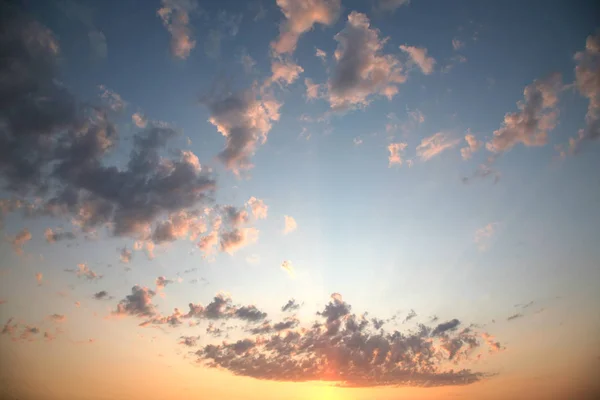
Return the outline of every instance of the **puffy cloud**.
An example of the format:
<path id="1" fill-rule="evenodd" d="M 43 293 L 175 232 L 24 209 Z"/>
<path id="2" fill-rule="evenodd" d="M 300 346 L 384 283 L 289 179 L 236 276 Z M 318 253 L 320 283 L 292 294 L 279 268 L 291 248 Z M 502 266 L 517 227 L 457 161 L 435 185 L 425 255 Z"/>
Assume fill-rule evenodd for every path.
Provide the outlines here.
<path id="1" fill-rule="evenodd" d="M 180 339 L 179 343 L 188 347 L 194 347 L 196 346 L 198 341 L 200 338 L 200 336 L 181 336 Z"/>
<path id="2" fill-rule="evenodd" d="M 586 127 L 579 131 L 577 137 L 570 139 L 569 145 L 569 149 L 572 153 L 577 151 L 580 144 L 583 140 L 598 139 L 600 136 L 600 34 L 593 36 L 588 36 L 586 40 L 586 46 L 584 50 L 576 53 L 574 59 L 578 62 L 574 72 L 576 77 L 575 84 L 581 95 L 587 98 L 589 102 L 587 112 L 585 117 Z"/>
<path id="3" fill-rule="evenodd" d="M 260 321 L 265 319 L 267 315 L 265 312 L 260 311 L 257 307 L 253 305 L 244 306 L 237 308 L 234 314 L 236 318 L 252 322 Z"/>
<path id="4" fill-rule="evenodd" d="M 173 283 L 173 280 L 167 279 L 167 278 L 163 276 L 160 276 L 156 278 L 155 282 L 157 289 L 157 291 L 162 289 L 169 284 Z"/>
<path id="5" fill-rule="evenodd" d="M 230 223 L 234 227 L 238 227 L 247 222 L 248 222 L 248 214 L 246 210 L 237 208 L 232 206 L 225 206 L 221 209 L 223 210 L 223 215 L 226 221 Z"/>
<path id="6" fill-rule="evenodd" d="M 423 139 L 420 144 L 416 147 L 417 155 L 421 160 L 426 161 L 440 154 L 444 151 L 452 148 L 459 143 L 459 139 L 452 139 L 447 133 L 439 132 L 431 136 Z"/>
<path id="7" fill-rule="evenodd" d="M 491 353 L 495 353 L 500 351 L 503 349 L 500 343 L 501 342 L 496 341 L 494 337 L 486 332 L 483 332 L 481 335 L 482 337 L 485 341 L 489 348 L 489 352 Z"/>
<path id="8" fill-rule="evenodd" d="M 429 75 L 433 72 L 436 62 L 434 58 L 427 55 L 427 49 L 425 48 L 414 47 L 414 46 L 401 45 L 399 48 L 404 52 L 408 54 L 411 61 L 419 67 L 423 74 Z"/>
<path id="9" fill-rule="evenodd" d="M 281 269 L 285 271 L 293 278 L 295 277 L 295 271 L 291 261 L 287 260 L 284 260 L 281 265 Z"/>
<path id="10" fill-rule="evenodd" d="M 282 312 L 287 312 L 294 311 L 300 308 L 300 306 L 296 301 L 295 299 L 290 299 L 281 309 Z"/>
<path id="11" fill-rule="evenodd" d="M 478 246 L 481 251 L 487 250 L 489 243 L 490 239 L 494 236 L 498 223 L 488 223 L 487 225 L 479 229 L 475 233 L 475 242 Z"/>
<path id="12" fill-rule="evenodd" d="M 420 324 L 416 331 L 400 332 L 386 332 L 380 324 L 352 313 L 352 307 L 343 300 L 341 295 L 335 293 L 323 310 L 317 313 L 322 318 L 310 328 L 295 329 L 299 322 L 292 317 L 274 325 L 267 321 L 249 330 L 251 335 L 262 335 L 258 339 L 242 338 L 237 341 L 206 345 L 195 353 L 199 361 L 210 367 L 224 368 L 234 374 L 267 380 L 301 382 L 318 380 L 332 382 L 345 387 L 402 386 L 425 386 L 462 385 L 474 383 L 486 377 L 486 374 L 466 369 L 450 369 L 449 361 L 456 364 L 469 360 L 470 354 L 480 345 L 478 333 L 467 328 L 457 333 L 454 320 L 438 325 L 436 329 Z"/>
<path id="13" fill-rule="evenodd" d="M 54 231 L 50 228 L 47 228 L 44 233 L 45 238 L 48 243 L 52 243 L 63 240 L 72 240 L 76 238 L 75 234 L 71 232 Z"/>
<path id="14" fill-rule="evenodd" d="M 27 228 L 25 228 L 20 231 L 13 237 L 12 238 L 10 242 L 11 242 L 13 249 L 17 254 L 23 254 L 23 249 L 22 249 L 24 244 L 31 240 L 32 236 L 30 232 Z"/>
<path id="15" fill-rule="evenodd" d="M 440 324 L 436 326 L 434 330 L 432 331 L 431 336 L 439 336 L 444 334 L 449 331 L 456 329 L 457 326 L 460 325 L 460 321 L 457 319 L 453 319 L 451 320 Z"/>
<path id="16" fill-rule="evenodd" d="M 222 293 L 218 293 L 209 304 L 205 307 L 200 304 L 189 303 L 189 312 L 182 317 L 185 318 L 192 318 L 214 320 L 223 320 L 233 318 L 251 322 L 256 322 L 265 319 L 267 314 L 253 305 L 248 305 L 242 306 L 233 304 L 233 302 L 230 296 Z"/>
<path id="17" fill-rule="evenodd" d="M 1 57 L 15 62 L 0 66 L 3 78 L 0 88 L 0 130 L 0 177 L 6 185 L 5 189 L 21 197 L 36 196 L 40 198 L 31 214 L 69 217 L 73 223 L 86 232 L 101 226 L 112 226 L 112 233 L 118 236 L 147 236 L 152 225 L 159 216 L 195 206 L 207 199 L 216 185 L 207 174 L 198 172 L 187 160 L 162 158 L 160 154 L 168 141 L 179 133 L 173 128 L 160 122 L 148 123 L 147 127 L 134 135 L 131 153 L 123 168 L 111 165 L 105 159 L 118 144 L 119 135 L 116 127 L 109 117 L 108 106 L 96 106 L 80 102 L 59 82 L 57 71 L 57 61 L 60 51 L 56 38 L 48 29 L 8 8 L 2 13 L 5 31 L 2 38 Z M 17 71 L 12 65 L 21 65 Z"/>
<path id="18" fill-rule="evenodd" d="M 281 104 L 271 97 L 266 95 L 258 96 L 256 89 L 250 89 L 241 92 L 210 96 L 203 101 L 208 108 L 210 115 L 209 120 L 226 139 L 225 147 L 219 154 L 219 158 L 227 168 L 238 174 L 243 170 L 253 168 L 250 159 L 255 152 L 258 145 L 265 143 L 273 121 L 279 120 L 279 109 Z"/>
<path id="19" fill-rule="evenodd" d="M 250 227 L 245 227 L 243 228 L 235 228 L 234 230 L 227 232 L 223 232 L 220 237 L 220 250 L 232 254 L 238 250 L 252 243 L 256 242 L 259 233 L 258 229 Z"/>
<path id="20" fill-rule="evenodd" d="M 103 85 L 99 85 L 100 96 L 107 104 L 110 109 L 116 112 L 122 112 L 126 106 L 126 103 L 119 94 Z"/>
<path id="21" fill-rule="evenodd" d="M 174 56 L 185 60 L 190 54 L 191 50 L 195 47 L 196 42 L 193 37 L 190 25 L 190 13 L 197 9 L 197 4 L 195 0 L 161 0 L 162 7 L 156 12 L 171 35 L 171 51 Z"/>
<path id="22" fill-rule="evenodd" d="M 271 65 L 271 69 L 272 75 L 265 81 L 265 86 L 269 86 L 273 83 L 278 83 L 280 86 L 289 85 L 298 79 L 300 74 L 304 73 L 304 69 L 291 60 L 283 58 L 280 58 L 272 60 Z"/>
<path id="23" fill-rule="evenodd" d="M 189 238 L 190 240 L 194 240 L 201 234 L 205 233 L 207 229 L 206 223 L 203 216 L 198 211 L 179 211 L 170 215 L 167 220 L 158 223 L 152 235 L 153 242 L 159 244 L 165 242 L 171 242 L 180 239 Z"/>
<path id="24" fill-rule="evenodd" d="M 66 272 L 70 272 L 74 273 L 80 278 L 84 278 L 91 281 L 100 279 L 103 277 L 92 270 L 85 263 L 81 263 L 77 265 L 77 269 L 65 269 Z"/>
<path id="25" fill-rule="evenodd" d="M 384 12 L 393 12 L 397 9 L 404 5 L 406 5 L 410 4 L 410 0 L 375 0 L 376 3 L 375 8 L 377 11 Z"/>
<path id="26" fill-rule="evenodd" d="M 271 43 L 272 50 L 278 54 L 293 53 L 295 49 L 300 36 L 304 33 L 311 30 L 315 24 L 330 25 L 334 23 L 337 19 L 340 11 L 340 0 L 277 0 L 277 4 L 281 10 L 285 17 L 285 21 L 280 24 L 280 34 L 277 40 Z"/>
<path id="27" fill-rule="evenodd" d="M 469 132 L 465 135 L 465 139 L 467 146 L 460 149 L 463 160 L 467 160 L 471 158 L 472 154 L 479 150 L 484 142 L 478 140 L 475 136 Z"/>
<path id="28" fill-rule="evenodd" d="M 125 247 L 121 249 L 120 250 L 120 262 L 126 264 L 131 262 L 132 256 L 132 251 Z"/>
<path id="29" fill-rule="evenodd" d="M 110 297 L 107 291 L 103 290 L 94 294 L 94 299 L 99 300 L 106 299 L 110 298 Z"/>
<path id="30" fill-rule="evenodd" d="M 558 102 L 558 94 L 562 88 L 561 74 L 555 73 L 544 79 L 537 80 L 524 88 L 524 100 L 517 103 L 519 111 L 505 114 L 503 126 L 494 132 L 491 141 L 486 143 L 486 147 L 490 152 L 501 153 L 509 150 L 518 143 L 528 146 L 542 146 L 547 144 L 547 133 L 555 127 L 558 114 L 557 106 Z"/>
<path id="31" fill-rule="evenodd" d="M 145 116 L 140 113 L 136 113 L 132 114 L 132 120 L 136 126 L 140 128 L 144 128 L 146 127 L 148 122 Z"/>
<path id="32" fill-rule="evenodd" d="M 156 308 L 152 302 L 152 298 L 157 294 L 148 288 L 137 285 L 131 288 L 131 294 L 126 296 L 124 299 L 119 302 L 116 309 L 113 313 L 115 315 L 127 315 L 141 317 L 151 317 L 157 314 Z"/>
<path id="33" fill-rule="evenodd" d="M 407 143 L 398 142 L 396 143 L 390 143 L 387 148 L 389 152 L 388 160 L 389 162 L 387 166 L 391 168 L 394 165 L 402 165 L 403 161 L 402 157 L 403 153 L 407 147 Z"/>
<path id="34" fill-rule="evenodd" d="M 370 22 L 366 15 L 353 11 L 349 16 L 345 28 L 333 38 L 339 43 L 334 55 L 336 62 L 332 76 L 328 83 L 328 99 L 333 109 L 341 110 L 358 106 L 366 106 L 374 95 L 383 95 L 390 99 L 399 91 L 397 85 L 404 82 L 406 78 L 402 73 L 402 67 L 398 59 L 391 55 L 383 55 L 382 51 L 385 41 L 379 38 L 379 31 L 370 27 Z"/>
<path id="35" fill-rule="evenodd" d="M 323 85 L 313 83 L 312 79 L 306 78 L 304 82 L 306 87 L 306 96 L 307 100 L 313 100 L 319 98 L 323 96 L 323 89 L 324 89 Z"/>
<path id="36" fill-rule="evenodd" d="M 255 197 L 250 197 L 246 204 L 251 209 L 253 216 L 257 219 L 266 219 L 268 212 L 268 206 L 264 202 L 264 201 Z"/>
<path id="37" fill-rule="evenodd" d="M 284 229 L 283 233 L 286 234 L 290 233 L 296 230 L 297 228 L 297 224 L 296 220 L 292 217 L 290 216 L 284 215 Z"/>

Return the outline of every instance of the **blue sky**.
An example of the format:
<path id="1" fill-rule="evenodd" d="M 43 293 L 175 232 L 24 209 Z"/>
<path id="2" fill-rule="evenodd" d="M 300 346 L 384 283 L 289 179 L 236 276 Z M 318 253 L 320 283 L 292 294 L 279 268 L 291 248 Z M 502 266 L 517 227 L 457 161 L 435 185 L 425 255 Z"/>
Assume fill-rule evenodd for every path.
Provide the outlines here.
<path id="1" fill-rule="evenodd" d="M 65 88 L 78 107 L 63 131 L 50 125 L 58 114 L 42 120 L 39 135 L 57 139 L 37 172 L 47 187 L 33 180 L 26 190 L 16 190 L 15 182 L 30 183 L 18 167 L 44 146 L 27 142 L 16 121 L 23 111 L 15 99 L 0 116 L 6 161 L 0 164 L 1 197 L 9 203 L 21 199 L 35 216 L 19 206 L 2 216 L 0 314 L 4 322 L 13 316 L 23 326 L 48 324 L 48 314 L 65 315 L 67 327 L 59 332 L 72 343 L 93 339 L 116 352 L 121 337 L 150 330 L 138 325 L 144 318 L 171 342 L 160 346 L 163 355 L 183 335 L 199 334 L 202 345 L 246 338 L 248 329 L 239 320 L 224 337 L 210 337 L 187 322 L 182 330 L 159 322 L 176 308 L 186 314 L 189 302 L 207 304 L 218 292 L 229 292 L 235 304 L 252 304 L 267 313 L 271 323 L 286 317 L 280 307 L 292 298 L 304 304 L 295 314 L 303 328 L 322 317 L 314 312 L 351 304 L 353 313 L 390 318 L 388 330 L 417 328 L 415 324 L 460 320 L 463 327 L 477 323 L 482 347 L 489 332 L 508 350 L 491 355 L 482 366 L 477 358 L 464 357 L 467 368 L 489 372 L 521 371 L 523 360 L 557 346 L 578 365 L 597 367 L 597 355 L 582 350 L 597 345 L 600 253 L 595 239 L 600 235 L 597 125 L 600 115 L 598 11 L 593 1 L 545 2 L 280 0 L 272 2 L 170 0 L 127 2 L 17 2 L 16 15 L 25 21 L 18 29 L 2 20 L 20 39 L 29 53 L 7 53 L 8 60 L 30 53 L 22 68 L 39 63 L 39 72 L 26 78 L 43 82 L 34 93 L 10 97 L 10 82 L 21 79 L 11 66 L 1 66 L 9 78 L 2 86 L 2 98 L 29 99 L 54 99 L 47 88 Z M 134 284 L 150 290 L 154 311 L 120 310 L 118 304 L 130 304 Z M 93 136 L 98 164 L 88 165 L 73 149 L 83 133 Z M 100 223 L 85 225 L 87 196 L 111 208 Z M 51 214 L 48 205 L 67 187 L 80 194 L 76 204 Z M 178 214 L 186 217 L 184 231 L 165 240 L 158 238 L 161 225 L 173 227 Z M 568 329 L 590 333 L 575 344 L 558 343 Z M 154 150 L 142 172 L 132 172 L 135 155 Z M 148 187 L 156 176 L 172 178 L 161 194 Z M 46 229 L 75 234 L 73 240 L 48 240 Z M 77 264 L 84 264 L 102 277 L 77 277 Z M 152 133 L 176 136 L 160 145 L 149 145 Z M 116 136 L 89 129 L 113 123 Z M 127 232 L 117 230 L 120 222 L 139 222 Z M 82 362 L 77 349 L 69 350 L 71 363 Z M 357 381 L 345 386 L 378 386 L 382 383 Z M 27 357 L 25 348 L 11 351 L 12 357 Z M 169 280 L 163 289 L 155 282 L 160 275 Z M 215 240 L 212 248 L 201 247 L 202 240 Z M 3 368 L 3 380 L 18 379 Z M 74 170 L 52 170 L 62 162 Z M 295 273 L 287 273 L 280 265 L 290 263 Z M 290 216 L 298 226 L 285 231 Z M 238 248 L 227 241 L 240 234 Z M 211 358 L 198 350 L 198 362 Z M 102 290 L 111 298 L 93 299 Z M 206 178 L 215 188 L 200 187 Z M 29 121 L 42 115 L 30 110 Z M 402 323 L 413 309 L 418 315 Z M 251 197 L 261 204 L 253 210 Z"/>

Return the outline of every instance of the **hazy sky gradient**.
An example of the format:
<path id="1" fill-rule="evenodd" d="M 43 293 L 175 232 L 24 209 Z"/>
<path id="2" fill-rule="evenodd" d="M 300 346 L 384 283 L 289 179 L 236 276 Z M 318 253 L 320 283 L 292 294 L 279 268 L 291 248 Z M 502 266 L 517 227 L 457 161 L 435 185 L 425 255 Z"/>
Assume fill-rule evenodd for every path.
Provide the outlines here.
<path id="1" fill-rule="evenodd" d="M 593 1 L 524 1 L 334 0 L 220 1 L 174 0 L 66 1 L 10 1 L 2 3 L 0 106 L 0 324 L 0 397 L 26 399 L 171 399 L 217 397 L 231 399 L 436 399 L 440 398 L 517 399 L 593 398 L 600 372 L 600 212 L 600 147 L 600 10 Z M 297 306 L 281 309 L 292 298 Z"/>

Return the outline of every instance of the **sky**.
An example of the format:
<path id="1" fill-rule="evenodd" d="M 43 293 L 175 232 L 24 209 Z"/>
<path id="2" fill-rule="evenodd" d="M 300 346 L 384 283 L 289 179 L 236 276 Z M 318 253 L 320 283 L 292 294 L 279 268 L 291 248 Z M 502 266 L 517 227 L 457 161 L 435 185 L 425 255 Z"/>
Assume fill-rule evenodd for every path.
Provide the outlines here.
<path id="1" fill-rule="evenodd" d="M 468 399 L 591 399 L 600 393 L 600 212 L 600 10 L 594 1 L 285 0 L 269 1 L 126 0 L 98 2 L 78 0 L 4 0 L 0 8 L 0 397 L 8 399 L 267 399 L 378 400 L 463 398 Z"/>

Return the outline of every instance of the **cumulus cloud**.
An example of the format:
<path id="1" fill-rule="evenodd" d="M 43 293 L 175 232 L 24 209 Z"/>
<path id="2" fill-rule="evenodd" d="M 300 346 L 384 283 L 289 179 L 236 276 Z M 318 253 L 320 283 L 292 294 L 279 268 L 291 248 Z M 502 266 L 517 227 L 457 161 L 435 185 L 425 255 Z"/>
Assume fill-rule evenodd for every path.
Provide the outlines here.
<path id="1" fill-rule="evenodd" d="M 258 239 L 259 230 L 255 228 L 249 227 L 242 228 L 235 228 L 234 230 L 222 233 L 220 237 L 220 247 L 221 251 L 231 254 L 244 247 L 257 241 Z"/>
<path id="2" fill-rule="evenodd" d="M 188 347 L 194 347 L 196 346 L 198 341 L 200 338 L 200 336 L 181 336 L 180 339 L 179 343 Z"/>
<path id="3" fill-rule="evenodd" d="M 287 260 L 284 260 L 281 265 L 281 269 L 288 273 L 290 276 L 290 277 L 294 278 L 295 276 L 295 271 L 291 261 Z"/>
<path id="4" fill-rule="evenodd" d="M 296 230 L 297 228 L 297 223 L 295 219 L 293 217 L 285 215 L 284 218 L 284 229 L 283 233 L 286 234 L 290 233 Z"/>
<path id="5" fill-rule="evenodd" d="M 447 150 L 452 148 L 459 143 L 459 139 L 454 139 L 450 137 L 448 133 L 442 132 L 438 132 L 431 136 L 423 139 L 416 149 L 417 155 L 422 161 L 427 161 L 436 156 Z"/>
<path id="6" fill-rule="evenodd" d="M 278 121 L 280 116 L 279 111 L 281 104 L 267 94 L 259 94 L 254 88 L 239 92 L 208 96 L 203 101 L 209 110 L 210 116 L 209 120 L 226 139 L 225 147 L 218 156 L 228 169 L 238 174 L 243 170 L 250 170 L 253 166 L 250 160 L 259 145 L 265 143 L 273 121 Z"/>
<path id="7" fill-rule="evenodd" d="M 13 249 L 17 254 L 22 255 L 23 253 L 23 247 L 27 242 L 31 240 L 32 236 L 30 232 L 26 227 L 20 231 L 13 237 L 12 237 L 10 241 L 12 245 Z"/>
<path id="8" fill-rule="evenodd" d="M 111 227 L 113 234 L 147 238 L 153 224 L 159 216 L 189 208 L 208 200 L 215 186 L 214 182 L 205 172 L 199 172 L 186 158 L 170 159 L 159 155 L 170 140 L 178 135 L 178 130 L 163 123 L 153 122 L 134 135 L 132 149 L 123 167 L 112 166 L 106 159 L 119 142 L 118 130 L 110 118 L 111 104 L 97 105 L 80 102 L 61 84 L 57 71 L 60 48 L 53 33 L 38 23 L 31 20 L 8 7 L 2 14 L 5 31 L 2 38 L 1 57 L 15 62 L 0 66 L 3 79 L 0 88 L 0 130 L 0 175 L 5 189 L 21 198 L 34 195 L 39 198 L 31 214 L 67 217 L 84 231 L 89 232 L 101 226 Z M 16 71 L 11 65 L 21 65 Z M 106 94 L 113 101 L 114 96 Z"/>
<path id="9" fill-rule="evenodd" d="M 471 158 L 473 153 L 479 150 L 483 144 L 483 142 L 479 140 L 472 134 L 468 131 L 469 132 L 465 135 L 465 139 L 467 146 L 460 149 L 463 160 L 467 160 Z"/>
<path id="10" fill-rule="evenodd" d="M 319 98 L 320 98 L 324 95 L 323 92 L 324 87 L 322 85 L 314 83 L 311 79 L 307 78 L 304 81 L 306 88 L 306 96 L 307 100 L 313 100 Z"/>
<path id="11" fill-rule="evenodd" d="M 266 86 L 276 83 L 282 86 L 290 85 L 298 79 L 300 75 L 304 72 L 303 68 L 290 59 L 286 58 L 277 58 L 271 61 L 271 69 L 272 75 L 266 80 L 265 85 Z"/>
<path id="12" fill-rule="evenodd" d="M 425 75 L 430 75 L 434 71 L 434 67 L 436 63 L 435 59 L 432 57 L 427 55 L 428 49 L 405 45 L 401 45 L 399 48 L 404 52 L 408 54 L 412 63 L 416 64 Z"/>
<path id="13" fill-rule="evenodd" d="M 264 202 L 264 201 L 255 197 L 250 197 L 246 204 L 251 209 L 253 216 L 257 219 L 266 219 L 268 214 L 268 206 Z"/>
<path id="14" fill-rule="evenodd" d="M 167 279 L 167 278 L 163 276 L 160 276 L 156 278 L 155 282 L 157 290 L 158 291 L 164 289 L 164 287 L 165 287 L 170 284 L 173 283 L 173 280 Z"/>
<path id="15" fill-rule="evenodd" d="M 323 61 L 325 61 L 327 56 L 327 54 L 324 50 L 317 48 L 315 50 L 315 56 Z"/>
<path id="16" fill-rule="evenodd" d="M 75 234 L 71 232 L 54 231 L 50 228 L 47 228 L 44 233 L 45 238 L 48 243 L 52 243 L 63 240 L 72 240 L 76 238 Z"/>
<path id="17" fill-rule="evenodd" d="M 103 290 L 94 294 L 94 299 L 99 300 L 106 299 L 110 298 L 110 297 L 107 291 Z"/>
<path id="18" fill-rule="evenodd" d="M 300 36 L 304 33 L 311 30 L 315 24 L 330 25 L 336 21 L 339 15 L 341 2 L 338 0 L 277 0 L 277 4 L 285 16 L 285 20 L 279 26 L 280 34 L 276 41 L 271 43 L 271 47 L 276 54 L 294 53 Z"/>
<path id="19" fill-rule="evenodd" d="M 562 88 L 561 74 L 556 73 L 540 80 L 536 80 L 524 89 L 524 100 L 517 103 L 519 111 L 505 114 L 503 126 L 494 132 L 492 140 L 486 143 L 486 148 L 493 153 L 501 153 L 509 150 L 517 144 L 521 143 L 526 146 L 542 146 L 547 144 L 547 133 L 555 127 L 558 115 L 557 105 L 559 92 Z"/>
<path id="20" fill-rule="evenodd" d="M 450 362 L 456 365 L 469 361 L 474 350 L 480 346 L 480 334 L 468 328 L 457 331 L 458 320 L 451 320 L 434 328 L 422 325 L 408 332 L 386 332 L 376 318 L 369 320 L 363 315 L 354 314 L 350 305 L 345 302 L 340 294 L 334 293 L 322 311 L 316 313 L 321 319 L 308 328 L 297 328 L 299 322 L 293 317 L 274 324 L 268 321 L 249 330 L 251 335 L 262 335 L 258 338 L 248 337 L 232 342 L 205 345 L 195 353 L 199 361 L 210 367 L 223 368 L 235 374 L 266 380 L 301 382 L 318 380 L 332 382 L 345 387 L 403 386 L 432 387 L 436 386 L 472 384 L 485 378 L 486 374 L 463 368 L 455 370 Z"/>
<path id="21" fill-rule="evenodd" d="M 498 223 L 490 223 L 485 226 L 479 229 L 475 233 L 475 242 L 478 246 L 481 251 L 488 249 L 490 239 L 494 236 Z"/>
<path id="22" fill-rule="evenodd" d="M 576 79 L 575 84 L 580 94 L 588 99 L 588 109 L 585 117 L 586 127 L 580 130 L 575 138 L 571 138 L 569 144 L 569 149 L 572 154 L 577 151 L 582 141 L 598 139 L 600 136 L 600 34 L 593 36 L 588 36 L 586 40 L 586 46 L 584 50 L 576 53 L 574 57 L 577 63 L 575 70 Z"/>
<path id="23" fill-rule="evenodd" d="M 190 13 L 197 9 L 197 4 L 195 0 L 161 0 L 161 7 L 157 12 L 165 27 L 169 32 L 171 36 L 171 41 L 170 45 L 172 54 L 177 58 L 186 59 L 196 44 L 190 25 Z"/>
<path id="24" fill-rule="evenodd" d="M 402 165 L 403 161 L 402 157 L 404 152 L 408 145 L 402 142 L 395 143 L 390 143 L 387 148 L 389 152 L 388 161 L 388 167 L 390 168 L 395 165 Z"/>
<path id="25" fill-rule="evenodd" d="M 152 236 L 152 242 L 159 244 L 166 242 L 171 242 L 180 239 L 196 240 L 199 236 L 207 231 L 207 226 L 203 215 L 198 211 L 184 211 L 182 210 L 169 215 L 167 220 L 162 221 L 157 224 Z M 194 166 L 197 161 L 197 157 L 190 162 Z"/>
<path id="26" fill-rule="evenodd" d="M 385 40 L 379 39 L 379 31 L 370 27 L 370 22 L 366 15 L 354 11 L 349 15 L 345 28 L 334 37 L 338 44 L 334 57 L 336 62 L 332 76 L 328 83 L 328 100 L 333 109 L 342 110 L 359 106 L 367 106 L 374 95 L 382 95 L 390 99 L 398 92 L 398 84 L 402 83 L 407 79 L 402 73 L 402 66 L 397 58 L 392 55 L 382 53 Z"/>
<path id="27" fill-rule="evenodd" d="M 101 279 L 103 275 L 100 275 L 95 272 L 91 269 L 85 263 L 81 263 L 77 265 L 77 269 L 65 269 L 66 272 L 71 272 L 76 274 L 78 278 L 83 278 L 91 281 Z"/>
<path id="28" fill-rule="evenodd" d="M 151 299 L 157 294 L 149 288 L 136 285 L 131 289 L 131 294 L 126 296 L 124 299 L 119 302 L 116 309 L 113 313 L 115 315 L 127 315 L 141 317 L 151 317 L 157 314 L 156 308 Z"/>
<path id="29" fill-rule="evenodd" d="M 140 128 L 144 128 L 146 127 L 148 122 L 145 116 L 140 113 L 136 113 L 132 114 L 132 120 L 137 127 Z"/>

